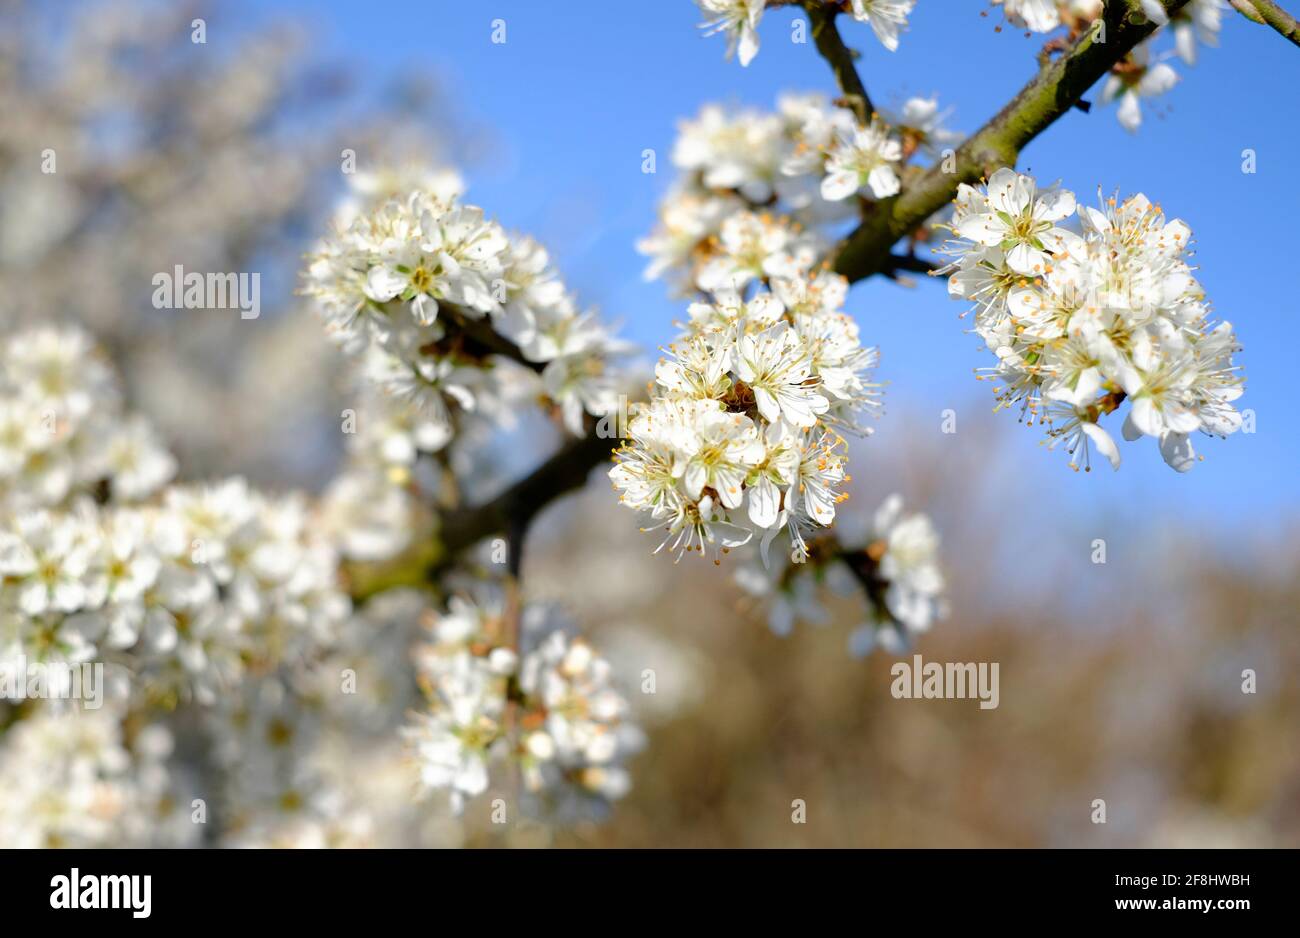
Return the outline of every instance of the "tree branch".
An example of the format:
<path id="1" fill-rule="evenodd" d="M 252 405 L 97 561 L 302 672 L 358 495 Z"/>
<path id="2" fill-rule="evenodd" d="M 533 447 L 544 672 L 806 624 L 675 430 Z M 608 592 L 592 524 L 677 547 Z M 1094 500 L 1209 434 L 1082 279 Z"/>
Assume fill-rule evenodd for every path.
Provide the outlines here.
<path id="1" fill-rule="evenodd" d="M 1241 7 L 1248 4 L 1257 13 L 1260 21 L 1276 30 L 1281 35 L 1296 45 L 1300 47 L 1300 22 L 1273 0 L 1242 0 L 1242 5 L 1233 4 L 1238 10 L 1249 18 L 1254 18 Z"/>
<path id="2" fill-rule="evenodd" d="M 899 196 L 874 204 L 872 213 L 843 242 L 834 259 L 834 268 L 854 282 L 888 269 L 892 245 L 913 231 L 954 197 L 960 183 L 975 183 L 1001 166 L 1014 166 L 1022 148 L 1069 110 L 1108 70 L 1154 32 L 1157 26 L 1126 4 L 1111 3 L 1105 7 L 1103 35 L 1095 29 L 1088 30 L 1059 58 L 1047 65 L 996 115 L 957 150 L 955 172 L 944 172 L 944 164 L 936 164 L 906 187 Z M 1165 9 L 1172 14 L 1186 5 L 1190 0 L 1164 0 Z"/>
<path id="3" fill-rule="evenodd" d="M 854 63 L 856 54 L 845 45 L 835 23 L 838 9 L 819 0 L 806 0 L 805 7 L 810 19 L 813 38 L 817 49 L 830 65 L 840 88 L 845 102 L 854 112 L 860 125 L 868 125 L 875 110 Z"/>
<path id="4" fill-rule="evenodd" d="M 490 535 L 506 532 L 511 535 L 511 558 L 521 553 L 523 534 L 535 516 L 555 498 L 583 486 L 592 469 L 609 459 L 618 441 L 598 434 L 596 421 L 592 421 L 587 436 L 570 440 L 538 468 L 494 498 L 480 505 L 447 513 L 441 518 L 440 553 L 427 565 L 426 577 L 436 576 L 463 551 Z"/>
<path id="5" fill-rule="evenodd" d="M 545 363 L 531 361 L 524 354 L 517 344 L 495 330 L 488 316 L 472 317 L 455 304 L 439 303 L 439 314 L 454 324 L 465 345 L 466 350 L 480 357 L 493 354 L 507 358 L 529 369 L 539 373 L 545 369 Z"/>
<path id="6" fill-rule="evenodd" d="M 598 421 L 589 420 L 589 433 L 582 438 L 571 438 L 542 465 L 492 499 L 477 506 L 449 511 L 440 515 L 440 523 L 396 557 L 376 562 L 349 562 L 344 565 L 344 579 L 353 602 L 360 605 L 378 593 L 397 588 L 420 588 L 435 585 L 440 575 L 454 565 L 464 551 L 493 534 L 506 534 L 508 574 L 517 578 L 522 557 L 523 541 L 531 521 L 553 500 L 584 485 L 591 470 L 608 460 L 618 440 L 597 434 Z"/>
<path id="7" fill-rule="evenodd" d="M 878 542 L 859 549 L 847 549 L 836 539 L 831 542 L 830 549 L 834 557 L 844 563 L 856 579 L 874 608 L 889 614 L 886 598 L 889 582 L 880 575 L 879 560 L 883 553 L 884 542 Z"/>
<path id="8" fill-rule="evenodd" d="M 1228 0 L 1229 4 L 1246 18 L 1260 25 L 1268 25 L 1252 4 L 1250 0 Z"/>
<path id="9" fill-rule="evenodd" d="M 945 173 L 941 165 L 930 168 L 908 185 L 900 196 L 875 204 L 873 213 L 843 242 L 835 258 L 835 268 L 854 282 L 876 273 L 933 272 L 935 265 L 912 254 L 893 255 L 892 247 L 952 199 L 960 182 L 972 182 L 1002 166 L 1014 164 L 1022 148 L 1076 104 L 1088 89 L 1157 27 L 1126 4 L 1110 4 L 1105 13 L 1105 43 L 1092 30 L 1084 34 L 1061 57 L 1045 66 L 1005 107 L 957 151 L 955 172 Z M 596 433 L 596 421 L 590 421 L 587 435 L 569 441 L 533 472 L 484 504 L 443 514 L 436 548 L 431 544 L 415 567 L 419 582 L 432 582 L 465 550 L 490 535 L 508 533 L 514 569 L 525 532 L 536 515 L 555 498 L 583 486 L 592 469 L 609 459 L 616 441 Z M 844 44 L 834 24 L 836 7 L 807 0 L 805 7 L 811 17 L 816 46 L 830 64 L 846 98 L 864 124 L 869 117 L 872 105 L 853 64 L 853 54 Z M 517 345 L 495 331 L 487 318 L 473 318 L 448 303 L 442 306 L 457 329 L 457 338 L 475 353 L 499 354 L 538 372 L 544 367 L 527 359 Z M 1182 8 L 1190 0 L 1163 0 L 1170 14 Z M 412 579 L 403 572 L 396 580 Z"/>
<path id="10" fill-rule="evenodd" d="M 893 277 L 900 272 L 908 272 L 929 274 L 938 271 L 943 265 L 918 257 L 914 254 L 899 255 L 891 254 L 881 272 L 887 276 Z"/>

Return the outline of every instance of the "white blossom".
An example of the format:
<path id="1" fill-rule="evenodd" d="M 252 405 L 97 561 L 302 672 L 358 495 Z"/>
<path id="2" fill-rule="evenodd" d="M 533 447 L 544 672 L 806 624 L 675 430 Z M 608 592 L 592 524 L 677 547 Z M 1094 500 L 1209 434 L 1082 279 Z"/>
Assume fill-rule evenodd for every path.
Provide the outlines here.
<path id="1" fill-rule="evenodd" d="M 351 206 L 346 226 L 336 219 L 334 234 L 321 244 L 306 268 L 304 292 L 315 299 L 332 337 L 347 351 L 359 356 L 363 372 L 382 392 L 415 408 L 424 452 L 443 447 L 451 438 L 453 425 L 478 413 L 494 413 L 509 392 L 507 385 L 531 382 L 539 392 L 553 394 L 572 433 L 583 433 L 583 415 L 602 416 L 615 403 L 607 359 L 623 349 L 591 313 L 579 313 L 542 248 L 530 238 L 512 238 L 477 207 L 460 204 L 454 187 L 442 186 L 436 191 L 420 187 L 383 202 Z M 499 368 L 501 344 L 466 338 L 465 333 L 476 320 L 516 349 L 513 367 Z M 547 376 L 543 366 L 562 360 Z"/>
<path id="2" fill-rule="evenodd" d="M 918 147 L 932 158 L 940 158 L 945 149 L 956 147 L 965 138 L 962 134 L 946 129 L 943 125 L 949 114 L 941 109 L 937 97 L 909 97 L 897 113 L 890 112 L 886 116 L 886 122 L 903 138 L 903 153 Z"/>
<path id="3" fill-rule="evenodd" d="M 219 846 L 237 848 L 318 848 L 371 846 L 369 812 L 352 803 L 323 770 L 320 757 L 328 729 L 326 708 L 321 701 L 280 675 L 249 679 L 205 712 L 205 725 L 212 742 L 212 757 L 221 771 L 221 801 L 223 817 Z"/>
<path id="4" fill-rule="evenodd" d="M 31 472 L 8 477 L 0 528 L 0 655 L 44 662 L 99 662 L 130 669 L 132 700 L 215 699 L 218 692 L 231 687 L 247 666 L 261 667 L 310 655 L 327 643 L 350 607 L 337 582 L 337 556 L 332 543 L 313 531 L 313 518 L 301 496 L 266 497 L 238 478 L 207 486 L 171 486 L 149 501 L 141 501 L 173 474 L 175 464 L 147 423 L 121 414 L 115 381 L 82 333 L 42 331 L 13 335 L 0 356 L 3 380 L 26 379 L 13 390 L 20 409 L 62 406 L 64 417 L 23 459 L 47 462 L 61 448 L 72 471 L 58 492 Z M 26 435 L 14 434 L 10 443 L 21 445 Z"/>
<path id="5" fill-rule="evenodd" d="M 757 30 L 765 5 L 765 0 L 695 0 L 708 19 L 701 27 L 706 30 L 706 35 L 722 32 L 726 34 L 728 43 L 727 58 L 739 53 L 738 59 L 742 66 L 747 66 L 759 50 L 759 40 Z"/>
<path id="6" fill-rule="evenodd" d="M 197 847 L 202 827 L 191 822 L 188 806 L 193 793 L 169 763 L 173 745 L 172 734 L 155 722 L 138 725 L 128 740 L 121 725 L 125 714 L 111 704 L 99 710 L 59 712 L 43 707 L 8 728 L 0 752 L 0 782 L 6 795 L 0 799 L 0 842 L 11 848 L 50 848 Z"/>
<path id="7" fill-rule="evenodd" d="M 901 496 L 895 494 L 888 497 L 875 513 L 871 542 L 882 546 L 877 549 L 868 548 L 868 554 L 879 551 L 877 562 L 878 576 L 886 583 L 885 604 L 890 615 L 908 633 L 923 632 L 946 613 L 942 597 L 945 586 L 943 577 L 937 563 L 938 537 L 929 518 L 921 514 L 903 515 Z"/>
<path id="8" fill-rule="evenodd" d="M 1055 224 L 1074 214 L 1076 206 L 1073 193 L 1055 188 L 1039 193 L 1033 179 L 1002 167 L 989 180 L 987 186 L 987 202 L 977 210 L 973 208 L 963 214 L 955 229 L 958 235 L 985 247 L 995 247 L 1004 252 L 1006 266 L 1015 273 L 1031 276 L 1046 272 L 1050 255 L 1067 253 L 1077 239 L 1072 233 Z"/>
<path id="9" fill-rule="evenodd" d="M 907 18 L 914 9 L 915 0 L 851 0 L 850 11 L 854 19 L 870 25 L 877 38 L 887 50 L 896 51 L 899 44 L 899 33 L 907 28 Z"/>
<path id="10" fill-rule="evenodd" d="M 1197 42 L 1212 47 L 1217 46 L 1224 15 L 1228 10 L 1228 4 L 1223 0 L 1192 0 L 1174 14 L 1170 26 L 1175 38 L 1175 48 L 1180 58 L 1189 65 L 1196 65 L 1198 56 Z"/>
<path id="11" fill-rule="evenodd" d="M 1128 60 L 1108 76 L 1102 88 L 1101 99 L 1103 103 L 1118 101 L 1117 117 L 1122 126 L 1130 132 L 1136 132 L 1140 127 L 1142 120 L 1141 99 L 1160 96 L 1172 89 L 1179 79 L 1174 69 L 1165 62 L 1152 62 L 1149 41 L 1140 45 L 1131 52 Z"/>
<path id="12" fill-rule="evenodd" d="M 854 112 L 818 94 L 781 95 L 775 112 L 725 109 L 710 103 L 694 118 L 680 124 L 672 162 L 680 173 L 661 205 L 658 226 L 637 248 L 652 258 L 645 272 L 646 278 L 666 277 L 679 292 L 741 288 L 757 279 L 808 273 L 839 234 L 834 228 L 857 213 L 859 201 L 886 198 L 898 193 L 905 165 L 922 153 L 935 158 L 961 138 L 941 126 L 945 115 L 934 98 L 908 98 L 897 116 L 875 116 L 869 127 L 859 127 Z"/>
<path id="13" fill-rule="evenodd" d="M 822 180 L 821 189 L 824 198 L 834 201 L 842 200 L 864 190 L 877 200 L 898 194 L 901 185 L 898 173 L 898 164 L 903 152 L 901 141 L 892 135 L 878 119 L 867 128 L 857 128 L 849 135 L 840 134 L 830 148 L 826 166 L 827 176 Z"/>
<path id="14" fill-rule="evenodd" d="M 1062 21 L 1060 13 L 1061 3 L 1057 0 L 992 0 L 1002 4 L 1008 20 L 1014 25 L 1036 32 L 1043 33 L 1050 32 L 1060 26 Z"/>

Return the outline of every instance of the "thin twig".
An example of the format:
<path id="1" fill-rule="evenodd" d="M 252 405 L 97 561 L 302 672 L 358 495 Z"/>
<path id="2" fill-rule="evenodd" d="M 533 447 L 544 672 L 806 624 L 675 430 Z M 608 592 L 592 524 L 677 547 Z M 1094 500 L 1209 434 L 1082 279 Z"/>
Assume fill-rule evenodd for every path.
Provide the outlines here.
<path id="1" fill-rule="evenodd" d="M 839 10 L 819 0 L 807 0 L 805 8 L 809 15 L 814 42 L 819 52 L 830 65 L 843 95 L 844 101 L 854 112 L 860 125 L 867 126 L 875 110 L 854 63 L 856 54 L 845 45 L 834 21 Z"/>

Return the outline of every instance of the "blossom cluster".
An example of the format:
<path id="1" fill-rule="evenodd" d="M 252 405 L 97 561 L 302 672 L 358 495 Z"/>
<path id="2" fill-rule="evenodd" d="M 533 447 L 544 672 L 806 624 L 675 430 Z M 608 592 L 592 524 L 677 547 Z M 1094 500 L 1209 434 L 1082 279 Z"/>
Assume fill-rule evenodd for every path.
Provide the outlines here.
<path id="1" fill-rule="evenodd" d="M 42 327 L 14 333 L 0 345 L 0 405 L 6 418 L 4 474 L 0 489 L 0 672 L 27 697 L 0 701 L 0 842 L 26 846 L 196 846 L 208 830 L 213 842 L 227 844 L 356 843 L 354 816 L 339 806 L 339 788 L 319 783 L 302 746 L 294 749 L 293 766 L 280 759 L 289 722 L 251 718 L 248 700 L 266 705 L 283 674 L 302 673 L 338 647 L 339 633 L 351 623 L 349 598 L 340 590 L 333 531 L 300 494 L 273 496 L 255 491 L 240 478 L 204 485 L 166 485 L 177 465 L 145 420 L 123 412 L 123 391 L 105 358 L 85 333 L 73 328 Z M 174 752 L 173 730 L 193 726 L 195 713 L 210 724 L 215 763 L 200 766 Z M 275 791 L 257 767 L 273 763 L 286 773 Z M 37 665 L 55 681 L 33 692 L 31 675 Z M 278 710 L 307 709 L 299 697 L 280 696 Z M 223 824 L 205 827 L 219 791 Z M 77 665 L 91 687 L 73 683 L 71 668 Z M 81 693 L 82 706 L 66 706 L 60 698 Z M 233 783 L 214 787 L 213 771 Z"/>
<path id="2" fill-rule="evenodd" d="M 860 203 L 897 195 L 905 164 L 923 155 L 936 159 L 962 139 L 942 126 L 945 116 L 935 98 L 909 98 L 896 113 L 876 114 L 868 126 L 860 126 L 853 112 L 818 94 L 782 96 L 774 113 L 746 109 L 732 112 L 717 105 L 706 105 L 695 119 L 682 122 L 671 159 L 680 174 L 660 208 L 659 225 L 637 247 L 653 259 L 645 271 L 650 279 L 667 273 L 684 293 L 715 288 L 734 268 L 758 273 L 793 263 L 807 267 L 827 248 L 830 238 L 821 231 L 856 215 Z"/>
<path id="3" fill-rule="evenodd" d="M 656 369 L 656 387 L 650 404 L 636 411 L 610 476 L 623 504 L 651 515 L 652 528 L 666 531 L 660 548 L 713 554 L 745 544 L 758 532 L 764 551 L 779 531 L 788 529 L 795 554 L 806 553 L 804 532 L 831 524 L 843 495 L 837 489 L 846 479 L 844 430 L 865 434 L 859 415 L 878 408 L 879 387 L 868 379 L 878 355 L 860 344 L 857 324 L 841 310 L 848 284 L 841 276 L 823 270 L 812 275 L 786 272 L 770 274 L 770 289 L 760 289 L 747 299 L 734 287 L 719 287 L 710 301 L 691 304 L 685 331 Z"/>
<path id="4" fill-rule="evenodd" d="M 422 594 L 402 591 L 380 593 L 354 614 L 339 581 L 339 556 L 387 556 L 409 532 L 409 503 L 391 512 L 392 530 L 337 509 L 344 499 L 333 487 L 319 507 L 297 494 L 269 496 L 241 480 L 164 486 L 176 464 L 144 422 L 124 413 L 117 378 L 89 338 L 75 329 L 18 331 L 0 346 L 0 373 L 13 432 L 7 438 L 13 456 L 0 503 L 0 672 L 19 675 L 32 664 L 103 664 L 104 682 L 97 710 L 34 701 L 21 708 L 0 699 L 0 782 L 9 793 L 0 808 L 0 839 L 22 845 L 197 845 L 209 809 L 221 811 L 211 842 L 231 846 L 327 846 L 456 840 L 459 827 L 434 812 L 373 806 L 410 787 L 412 769 L 394 746 L 373 752 L 390 794 L 362 791 L 346 767 L 359 737 L 386 735 L 418 699 L 415 664 L 410 653 L 427 600 Z M 595 808 L 628 786 L 623 760 L 639 740 L 620 699 L 607 685 L 609 668 L 580 640 L 526 630 L 522 663 L 511 679 L 507 711 L 528 717 L 520 762 L 539 810 L 555 821 L 582 807 Z M 373 468 L 399 492 L 435 428 L 402 402 L 366 383 L 346 475 L 359 480 Z M 191 727 L 197 714 L 214 746 L 201 771 L 172 752 L 172 722 Z M 134 427 L 145 458 L 105 460 L 121 426 Z M 421 652 L 423 682 L 439 700 L 456 697 L 455 676 L 440 674 Z"/>
<path id="5" fill-rule="evenodd" d="M 1229 7 L 1224 0 L 1192 0 L 1170 16 L 1161 0 L 1140 0 L 1140 11 L 1159 27 L 1156 33 L 1140 44 L 1112 68 L 1102 87 L 1101 98 L 1104 103 L 1118 101 L 1117 119 L 1126 130 L 1136 133 L 1142 122 L 1141 99 L 1157 97 L 1170 91 L 1179 80 L 1179 75 L 1166 60 L 1175 55 L 1188 65 L 1195 65 L 1198 57 L 1198 43 L 1216 47 L 1224 16 Z M 1036 33 L 1051 33 L 1063 27 L 1072 39 L 1097 29 L 1104 12 L 1104 0 L 991 0 L 1003 7 L 1006 18 L 1012 25 Z M 1167 54 L 1154 51 L 1167 32 L 1173 34 L 1173 50 Z"/>
<path id="6" fill-rule="evenodd" d="M 335 551 L 314 533 L 305 504 L 299 498 L 265 499 L 238 477 L 212 486 L 172 486 L 158 505 L 101 507 L 86 501 L 65 512 L 38 510 L 19 514 L 0 530 L 0 646 L 6 656 L 23 655 L 34 661 L 78 663 L 92 660 L 121 665 L 132 673 L 132 687 L 160 702 L 190 695 L 209 703 L 246 668 L 302 657 L 325 642 L 349 609 L 347 597 L 338 590 Z"/>
<path id="7" fill-rule="evenodd" d="M 763 14 L 767 8 L 783 6 L 787 0 L 695 0 L 707 20 L 700 26 L 709 35 L 721 33 L 726 36 L 728 44 L 728 59 L 737 54 L 741 66 L 748 66 L 759 50 L 760 43 L 757 30 Z M 907 28 L 907 19 L 915 5 L 915 0 L 849 0 L 847 11 L 856 21 L 870 26 L 881 44 L 891 52 L 898 48 L 900 33 Z M 841 0 L 825 0 L 827 6 L 841 7 Z"/>
<path id="8" fill-rule="evenodd" d="M 411 797 L 419 777 L 399 731 L 411 709 L 421 702 L 412 653 L 423 633 L 421 623 L 428 614 L 429 597 L 423 590 L 393 589 L 373 595 L 344 622 L 335 639 L 318 660 L 246 679 L 202 713 L 216 778 L 208 783 L 219 798 L 221 819 L 218 844 L 237 847 L 357 847 L 461 843 L 463 824 Z"/>
<path id="9" fill-rule="evenodd" d="M 336 555 L 328 541 L 313 533 L 308 509 L 301 497 L 266 498 L 237 478 L 212 485 L 172 486 L 149 502 L 133 501 L 170 475 L 175 461 L 160 448 L 145 424 L 121 417 L 117 381 L 83 332 L 41 329 L 11 337 L 3 353 L 4 381 L 13 383 L 10 397 L 2 399 L 15 429 L 29 432 L 30 449 L 8 480 L 0 533 L 0 660 L 74 664 L 96 660 L 131 675 L 132 688 L 157 701 L 191 695 L 209 701 L 244 668 L 300 655 L 325 640 L 350 607 L 336 584 Z M 131 427 L 127 446 L 115 427 Z"/>
<path id="10" fill-rule="evenodd" d="M 420 446 L 434 451 L 450 440 L 467 416 L 498 405 L 504 382 L 530 381 L 561 413 L 566 427 L 577 436 L 583 432 L 585 415 L 602 416 L 617 407 L 617 394 L 608 359 L 622 348 L 592 312 L 582 312 L 553 268 L 546 250 L 529 237 L 511 237 L 477 207 L 460 203 L 458 178 L 440 173 L 397 191 L 374 185 L 348 206 L 310 261 L 303 291 L 316 300 L 332 339 L 359 357 L 365 375 L 388 394 L 412 404 L 423 424 Z M 514 358 L 516 367 L 503 377 L 502 360 Z M 365 201 L 377 193 L 392 197 Z"/>
<path id="11" fill-rule="evenodd" d="M 480 453 L 498 429 L 512 427 L 517 415 L 541 399 L 574 435 L 586 432 L 588 415 L 601 415 L 617 407 L 616 376 L 607 358 L 624 349 L 591 313 L 580 313 L 542 247 L 529 237 L 510 237 L 478 209 L 459 204 L 464 185 L 456 172 L 408 163 L 350 175 L 348 192 L 334 216 L 333 235 L 321 244 L 306 273 L 304 291 L 317 301 L 330 334 L 350 354 L 349 407 L 342 415 L 348 457 L 322 499 L 322 520 L 343 557 L 372 562 L 395 556 L 433 521 L 424 504 L 440 502 L 439 492 L 453 487 L 464 496 L 495 485 Z"/>
<path id="12" fill-rule="evenodd" d="M 737 569 L 736 581 L 746 592 L 767 602 L 767 622 L 775 635 L 788 635 L 798 621 L 819 626 L 831 620 L 822 593 L 866 598 L 865 620 L 849 634 L 849 652 L 860 658 L 878 647 L 891 654 L 905 651 L 914 639 L 947 614 L 944 578 L 938 563 L 939 538 L 929 518 L 921 513 L 904 513 L 902 497 L 896 494 L 887 497 L 862 531 L 851 531 L 852 522 L 842 527 L 838 542 L 827 539 L 811 543 L 804 561 L 781 564 L 771 570 L 753 564 Z M 854 550 L 843 546 L 846 541 L 865 545 Z"/>
<path id="13" fill-rule="evenodd" d="M 433 618 L 428 642 L 416 652 L 416 663 L 429 703 L 405 731 L 417 759 L 425 789 L 446 793 L 453 809 L 459 814 L 467 800 L 489 789 L 492 767 L 510 765 L 517 769 L 526 796 L 553 816 L 600 813 L 608 802 L 622 797 L 631 785 L 624 761 L 644 745 L 640 729 L 628 719 L 628 702 L 611 684 L 611 667 L 584 639 L 572 636 L 570 628 L 553 608 L 536 604 L 514 609 L 500 594 L 471 598 L 453 596 L 445 613 Z"/>
<path id="14" fill-rule="evenodd" d="M 1127 400 L 1130 404 L 1122 429 L 1125 440 L 1154 437 L 1168 465 L 1186 472 L 1196 460 L 1190 436 L 1194 431 L 1222 437 L 1241 429 L 1242 417 L 1232 404 L 1242 393 L 1243 377 L 1231 359 L 1238 346 L 1229 322 L 1211 323 L 1205 296 L 1187 261 L 1192 231 L 1180 219 L 1167 220 L 1161 208 L 1139 193 L 1124 200 L 1099 198 L 1100 208 L 1077 205 L 1074 194 L 1057 186 L 1040 191 L 1033 178 L 1003 168 L 980 188 L 960 187 L 951 228 L 956 237 L 944 250 L 956 258 L 947 268 L 950 295 L 974 303 L 975 329 L 999 361 L 987 372 L 998 384 L 1000 406 L 1016 406 L 1046 427 L 1049 447 L 1065 441 L 1073 466 L 1089 468 L 1092 445 L 1117 469 L 1121 458 L 1115 442 L 1099 423 Z M 1064 227 L 1077 215 L 1078 229 Z"/>
<path id="15" fill-rule="evenodd" d="M 806 558 L 808 536 L 832 524 L 847 480 L 845 433 L 866 435 L 863 416 L 879 409 L 879 387 L 869 379 L 878 354 L 861 344 L 857 324 L 842 310 L 849 284 L 821 262 L 830 245 L 828 226 L 856 213 L 859 203 L 896 194 L 905 162 L 922 152 L 935 156 L 956 138 L 940 126 L 942 117 L 934 100 L 911 99 L 897 116 L 859 124 L 853 112 L 816 95 L 783 97 L 775 114 L 706 107 L 697 119 L 683 123 L 672 157 L 681 174 L 661 211 L 661 224 L 638 248 L 653 257 L 646 276 L 670 275 L 683 293 L 696 295 L 681 335 L 658 366 L 649 404 L 635 408 L 611 478 L 623 504 L 650 515 L 651 528 L 665 532 L 660 549 L 714 556 L 757 538 L 765 559 L 774 537 L 788 531 L 793 557 Z"/>

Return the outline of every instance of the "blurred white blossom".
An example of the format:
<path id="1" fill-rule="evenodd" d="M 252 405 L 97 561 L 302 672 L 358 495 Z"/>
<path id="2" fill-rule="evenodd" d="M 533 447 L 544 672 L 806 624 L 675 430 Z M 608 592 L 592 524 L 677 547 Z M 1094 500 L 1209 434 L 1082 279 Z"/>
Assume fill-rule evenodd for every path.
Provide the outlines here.
<path id="1" fill-rule="evenodd" d="M 417 662 L 429 708 L 416 714 L 406 733 L 419 765 L 424 788 L 447 793 L 454 811 L 460 813 L 466 800 L 484 793 L 493 781 L 493 772 L 516 766 L 528 797 L 546 814 L 601 813 L 604 803 L 622 797 L 631 785 L 624 761 L 642 747 L 642 733 L 629 720 L 627 700 L 611 686 L 611 667 L 584 639 L 571 637 L 569 625 L 549 606 L 526 606 L 522 611 L 510 608 L 500 596 L 473 600 L 459 596 L 451 598 L 447 611 L 432 622 L 430 641 L 417 651 Z"/>
<path id="2" fill-rule="evenodd" d="M 61 712 L 42 709 L 6 729 L 0 749 L 0 783 L 5 794 L 0 800 L 0 841 L 10 848 L 95 847 L 188 847 L 198 845 L 202 827 L 192 822 L 190 805 L 194 792 L 184 776 L 168 766 L 173 746 L 172 733 L 155 723 L 136 728 L 128 740 L 122 726 L 123 712 L 113 704 L 95 711 Z"/>
<path id="3" fill-rule="evenodd" d="M 866 600 L 865 621 L 848 635 L 848 649 L 857 658 L 877 648 L 896 654 L 910 647 L 912 640 L 948 614 L 944 577 L 938 563 L 939 539 L 928 516 L 919 513 L 903 514 L 901 495 L 890 495 L 875 512 L 868 528 L 852 541 L 863 546 L 846 547 L 843 536 L 839 541 L 824 537 L 810 542 L 804 558 L 770 566 L 748 565 L 738 568 L 734 579 L 746 592 L 766 604 L 768 625 L 776 635 L 789 636 L 797 623 L 824 625 L 831 620 L 826 598 L 856 596 Z"/>

